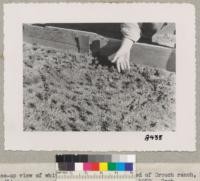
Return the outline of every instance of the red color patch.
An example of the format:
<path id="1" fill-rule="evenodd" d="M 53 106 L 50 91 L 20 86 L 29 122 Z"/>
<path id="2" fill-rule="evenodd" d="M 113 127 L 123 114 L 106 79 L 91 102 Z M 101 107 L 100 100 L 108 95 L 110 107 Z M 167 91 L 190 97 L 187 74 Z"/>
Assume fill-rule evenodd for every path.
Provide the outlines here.
<path id="1" fill-rule="evenodd" d="M 91 164 L 92 170 L 93 171 L 99 171 L 99 163 L 93 163 Z"/>

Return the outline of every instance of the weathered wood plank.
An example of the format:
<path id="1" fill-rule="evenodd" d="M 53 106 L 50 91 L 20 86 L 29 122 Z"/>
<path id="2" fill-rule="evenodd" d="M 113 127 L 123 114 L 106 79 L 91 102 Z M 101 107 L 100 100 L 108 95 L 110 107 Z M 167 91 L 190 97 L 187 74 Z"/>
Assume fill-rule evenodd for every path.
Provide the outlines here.
<path id="1" fill-rule="evenodd" d="M 41 45 L 43 46 L 52 48 L 61 50 L 66 51 L 78 52 L 78 48 L 75 46 L 71 46 L 73 45 L 58 42 L 46 40 L 45 39 L 41 39 L 27 36 L 24 36 L 23 38 L 25 42 L 33 44 L 35 44 L 33 43 Z"/>
<path id="2" fill-rule="evenodd" d="M 174 49 L 157 46 L 154 46 L 146 44 L 135 44 L 132 49 L 131 51 L 130 60 L 137 64 L 141 64 L 151 66 L 160 68 L 175 72 L 175 55 L 174 57 L 172 56 L 173 50 Z"/>
<path id="3" fill-rule="evenodd" d="M 110 59 L 112 59 L 114 55 L 119 48 L 121 44 L 121 40 L 112 39 L 103 37 L 94 33 L 86 32 L 82 31 L 65 29 L 61 28 L 53 27 L 38 27 L 30 25 L 24 25 L 24 41 L 32 42 L 36 42 L 42 45 L 67 51 L 67 50 L 71 50 L 83 53 L 87 53 L 90 51 L 93 55 L 97 54 L 102 56 L 106 56 Z M 176 68 L 176 55 L 175 48 L 171 48 L 140 43 L 135 43 L 131 49 L 130 60 L 137 64 L 147 65 L 164 69 L 175 72 Z"/>
<path id="4" fill-rule="evenodd" d="M 130 57 L 130 61 L 132 61 L 136 64 L 140 64 L 150 66 L 156 67 L 170 71 L 175 72 L 176 70 L 176 66 L 175 68 L 176 62 L 176 56 L 175 49 L 166 47 L 152 45 L 140 43 L 135 43 L 132 48 L 131 50 Z M 117 40 L 111 40 L 109 41 L 108 41 L 107 45 L 101 48 L 100 48 L 99 52 L 102 56 L 106 56 L 111 60 L 114 56 L 116 52 L 119 48 L 121 44 L 121 41 Z"/>
<path id="5" fill-rule="evenodd" d="M 79 52 L 81 53 L 85 53 L 89 54 L 90 47 L 89 42 L 89 37 L 87 36 L 82 36 L 78 37 Z"/>
<path id="6" fill-rule="evenodd" d="M 43 27 L 30 25 L 24 24 L 23 27 L 23 33 L 25 36 L 32 37 L 39 39 L 48 40 L 48 41 L 52 41 L 56 42 L 69 44 L 73 46 L 77 46 L 77 43 L 75 39 L 75 34 L 74 36 L 73 32 L 65 31 L 64 30 L 51 27 Z"/>

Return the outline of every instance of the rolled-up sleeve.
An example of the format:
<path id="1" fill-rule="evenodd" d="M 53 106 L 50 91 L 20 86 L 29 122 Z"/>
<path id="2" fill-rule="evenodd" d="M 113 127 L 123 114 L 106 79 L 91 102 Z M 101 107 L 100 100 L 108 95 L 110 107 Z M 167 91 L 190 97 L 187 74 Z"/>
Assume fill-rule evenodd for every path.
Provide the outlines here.
<path id="1" fill-rule="evenodd" d="M 135 42 L 139 40 L 141 35 L 141 31 L 139 25 L 136 23 L 124 23 L 122 24 L 121 25 L 121 31 L 124 37 L 129 39 Z"/>

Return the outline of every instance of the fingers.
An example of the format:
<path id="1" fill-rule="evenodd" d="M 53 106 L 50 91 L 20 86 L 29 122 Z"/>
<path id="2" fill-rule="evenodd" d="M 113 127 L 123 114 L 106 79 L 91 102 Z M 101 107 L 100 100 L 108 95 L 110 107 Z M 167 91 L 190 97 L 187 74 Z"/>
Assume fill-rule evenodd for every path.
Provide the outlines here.
<path id="1" fill-rule="evenodd" d="M 122 56 L 120 56 L 116 54 L 112 61 L 110 62 L 115 63 L 116 63 L 118 72 L 121 73 L 119 72 L 123 71 L 127 69 L 130 70 L 129 56 L 128 55 Z"/>
<path id="2" fill-rule="evenodd" d="M 117 69 L 119 73 L 123 70 L 124 70 L 124 66 L 123 61 L 122 62 L 120 58 L 118 58 L 116 62 L 117 66 Z"/>
<path id="3" fill-rule="evenodd" d="M 126 64 L 126 69 L 130 70 L 130 65 L 129 61 L 130 57 L 128 54 L 126 57 L 126 62 L 125 60 Z"/>
<path id="4" fill-rule="evenodd" d="M 121 70 L 123 70 L 124 72 L 125 68 L 125 62 L 123 61 L 122 60 L 120 66 L 121 64 Z"/>
<path id="5" fill-rule="evenodd" d="M 127 70 L 128 68 L 128 63 L 126 58 L 124 61 L 124 68 L 125 66 L 124 70 Z"/>
<path id="6" fill-rule="evenodd" d="M 119 61 L 120 67 L 122 71 L 126 70 L 130 70 L 130 68 L 129 57 L 122 57 L 124 58 L 120 58 L 116 61 Z"/>
<path id="7" fill-rule="evenodd" d="M 120 73 L 122 69 L 121 58 L 121 57 L 116 54 L 112 61 L 110 62 L 115 63 L 116 63 L 118 72 Z"/>
<path id="8" fill-rule="evenodd" d="M 127 68 L 129 71 L 130 69 L 130 64 L 128 59 Z"/>
<path id="9" fill-rule="evenodd" d="M 117 67 L 119 74 L 122 70 L 123 71 L 127 69 L 127 65 L 126 64 L 123 60 L 122 62 L 121 59 L 118 59 L 117 62 Z"/>
<path id="10" fill-rule="evenodd" d="M 125 61 L 124 64 L 124 70 L 127 70 L 128 68 L 127 61 Z"/>
<path id="11" fill-rule="evenodd" d="M 119 73 L 121 72 L 121 68 L 120 61 L 117 61 L 117 69 Z"/>

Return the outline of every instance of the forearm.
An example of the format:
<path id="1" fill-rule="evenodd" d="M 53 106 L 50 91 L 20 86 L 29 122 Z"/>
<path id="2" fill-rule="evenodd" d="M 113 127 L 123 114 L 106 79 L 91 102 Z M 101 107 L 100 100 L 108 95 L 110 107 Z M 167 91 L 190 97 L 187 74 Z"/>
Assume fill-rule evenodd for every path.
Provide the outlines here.
<path id="1" fill-rule="evenodd" d="M 134 42 L 136 42 L 140 39 L 141 33 L 140 27 L 138 23 L 125 23 L 121 24 L 121 31 L 123 35 L 123 37 L 131 40 Z"/>
<path id="2" fill-rule="evenodd" d="M 125 37 L 124 37 L 122 41 L 120 49 L 129 50 L 130 50 L 132 46 L 134 43 L 134 41 Z"/>

